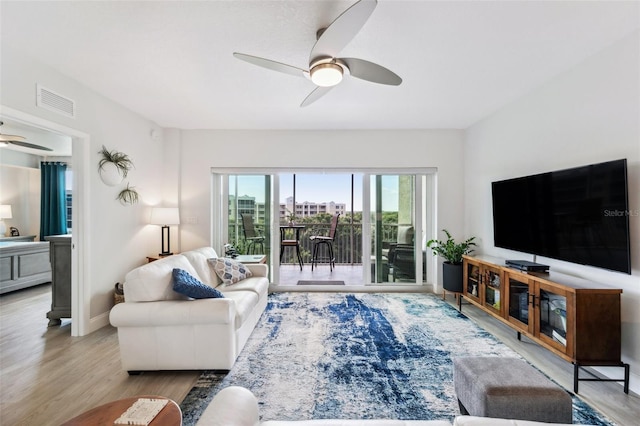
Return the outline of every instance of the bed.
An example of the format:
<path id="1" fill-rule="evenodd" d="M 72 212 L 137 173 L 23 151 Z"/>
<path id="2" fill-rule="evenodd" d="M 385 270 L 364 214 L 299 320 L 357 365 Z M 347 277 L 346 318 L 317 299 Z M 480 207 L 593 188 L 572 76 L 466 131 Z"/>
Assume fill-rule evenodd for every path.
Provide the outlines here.
<path id="1" fill-rule="evenodd" d="M 0 294 L 1 294 L 49 282 L 51 282 L 51 268 L 49 250 L 49 242 L 7 241 L 7 239 L 0 240 Z"/>

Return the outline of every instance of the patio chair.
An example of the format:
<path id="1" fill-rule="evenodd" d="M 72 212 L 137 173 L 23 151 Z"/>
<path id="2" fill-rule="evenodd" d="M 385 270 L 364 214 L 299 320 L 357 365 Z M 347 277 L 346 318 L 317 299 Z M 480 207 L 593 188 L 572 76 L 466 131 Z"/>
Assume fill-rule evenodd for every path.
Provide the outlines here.
<path id="1" fill-rule="evenodd" d="M 325 245 L 328 253 L 327 257 L 323 259 L 329 263 L 331 272 L 335 264 L 335 259 L 333 251 L 333 241 L 334 241 L 340 214 L 336 213 L 332 218 L 330 230 L 328 236 L 314 235 L 309 237 L 313 244 L 312 264 L 312 272 L 315 265 L 318 261 L 319 245 Z"/>
<path id="2" fill-rule="evenodd" d="M 397 279 L 415 279 L 414 241 L 414 227 L 411 225 L 398 225 L 398 229 L 396 242 L 389 244 L 389 248 L 383 251 L 388 260 L 389 267 L 392 271 L 393 281 Z"/>
<path id="3" fill-rule="evenodd" d="M 254 226 L 253 216 L 250 214 L 241 214 L 242 221 L 243 225 L 243 231 L 245 240 L 247 243 L 247 254 L 254 254 L 255 248 L 256 245 L 260 245 L 262 251 L 259 253 L 264 253 L 264 246 L 265 236 L 258 233 Z"/>

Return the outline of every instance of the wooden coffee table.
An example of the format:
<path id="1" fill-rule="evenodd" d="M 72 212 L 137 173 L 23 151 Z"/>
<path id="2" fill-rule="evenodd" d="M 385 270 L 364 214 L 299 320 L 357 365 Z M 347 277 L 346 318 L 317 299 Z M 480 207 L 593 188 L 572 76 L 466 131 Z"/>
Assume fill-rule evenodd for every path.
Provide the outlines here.
<path id="1" fill-rule="evenodd" d="M 99 426 L 106 425 L 113 426 L 115 420 L 119 418 L 132 404 L 140 398 L 167 399 L 168 403 L 158 414 L 149 425 L 152 426 L 182 426 L 182 414 L 178 405 L 172 400 L 159 396 L 137 396 L 113 401 L 90 410 L 64 423 L 63 426 Z"/>

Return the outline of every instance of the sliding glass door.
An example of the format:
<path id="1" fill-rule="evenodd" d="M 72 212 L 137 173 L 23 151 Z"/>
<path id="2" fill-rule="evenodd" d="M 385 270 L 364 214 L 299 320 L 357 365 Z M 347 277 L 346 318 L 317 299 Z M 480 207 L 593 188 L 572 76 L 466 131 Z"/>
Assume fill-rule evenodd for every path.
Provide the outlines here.
<path id="1" fill-rule="evenodd" d="M 271 232 L 270 226 L 272 214 L 271 201 L 271 177 L 267 175 L 228 175 L 228 181 L 226 194 L 227 200 L 227 232 L 224 242 L 233 246 L 239 254 L 266 254 L 268 260 L 270 256 Z"/>
<path id="2" fill-rule="evenodd" d="M 371 283 L 421 283 L 424 279 L 420 242 L 423 238 L 418 238 L 422 233 L 423 221 L 418 219 L 416 183 L 420 177 L 415 175 L 371 175 L 370 180 L 370 191 L 371 257 Z"/>
<path id="3" fill-rule="evenodd" d="M 267 255 L 274 284 L 281 285 L 281 267 L 288 266 L 295 275 L 287 285 L 295 285 L 300 276 L 309 272 L 312 249 L 310 235 L 322 235 L 328 232 L 331 215 L 340 212 L 340 220 L 334 243 L 335 268 L 329 271 L 331 280 L 340 279 L 341 268 L 348 268 L 354 285 L 420 285 L 432 279 L 427 263 L 433 263 L 432 256 L 426 257 L 424 244 L 435 232 L 435 177 L 430 170 L 424 169 L 378 174 L 365 170 L 358 172 L 333 170 L 329 172 L 309 170 L 258 169 L 254 171 L 230 172 L 219 170 L 213 172 L 212 241 L 216 250 L 222 250 L 224 244 L 232 243 L 241 254 L 259 253 Z M 296 251 L 286 247 L 281 259 L 280 228 L 293 220 L 300 226 L 299 246 L 303 264 L 301 269 Z M 253 228 L 264 240 L 258 246 L 246 234 L 242 219 L 242 214 L 251 216 Z"/>

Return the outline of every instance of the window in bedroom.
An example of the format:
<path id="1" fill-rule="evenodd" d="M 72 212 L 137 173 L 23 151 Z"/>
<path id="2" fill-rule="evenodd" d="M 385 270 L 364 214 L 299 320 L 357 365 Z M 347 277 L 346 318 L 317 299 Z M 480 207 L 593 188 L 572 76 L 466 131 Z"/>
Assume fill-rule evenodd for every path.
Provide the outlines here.
<path id="1" fill-rule="evenodd" d="M 65 174 L 65 189 L 66 211 L 66 220 L 68 231 L 68 233 L 72 233 L 72 215 L 73 197 L 72 193 L 73 181 L 73 174 L 72 169 L 68 168 Z"/>

